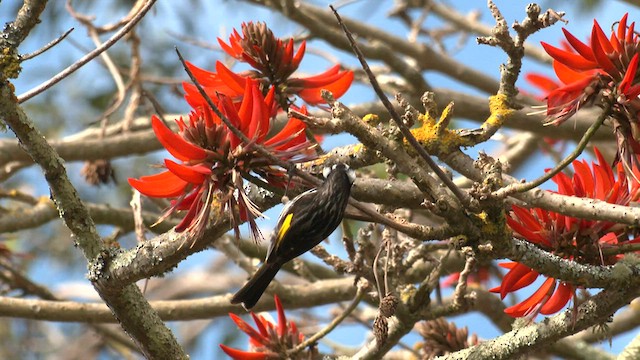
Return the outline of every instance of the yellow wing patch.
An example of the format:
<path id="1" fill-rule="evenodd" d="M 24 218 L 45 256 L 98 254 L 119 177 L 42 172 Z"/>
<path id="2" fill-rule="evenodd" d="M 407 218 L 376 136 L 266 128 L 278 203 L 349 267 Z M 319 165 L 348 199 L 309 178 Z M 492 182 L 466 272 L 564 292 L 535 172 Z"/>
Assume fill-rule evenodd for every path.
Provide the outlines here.
<path id="1" fill-rule="evenodd" d="M 284 218 L 282 223 L 279 229 L 276 239 L 276 247 L 278 247 L 279 246 L 281 241 L 284 237 L 288 231 L 291 225 L 291 221 L 294 213 L 290 213 Z"/>

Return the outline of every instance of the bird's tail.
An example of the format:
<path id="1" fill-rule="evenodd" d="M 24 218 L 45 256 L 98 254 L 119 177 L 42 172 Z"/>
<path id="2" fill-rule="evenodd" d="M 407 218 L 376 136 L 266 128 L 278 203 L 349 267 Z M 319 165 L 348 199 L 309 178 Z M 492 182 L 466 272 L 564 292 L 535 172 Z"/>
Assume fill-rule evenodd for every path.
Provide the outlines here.
<path id="1" fill-rule="evenodd" d="M 270 264 L 264 263 L 250 279 L 239 291 L 235 293 L 231 301 L 232 304 L 242 303 L 245 309 L 249 310 L 256 304 L 281 267 L 282 266 L 276 263 Z"/>

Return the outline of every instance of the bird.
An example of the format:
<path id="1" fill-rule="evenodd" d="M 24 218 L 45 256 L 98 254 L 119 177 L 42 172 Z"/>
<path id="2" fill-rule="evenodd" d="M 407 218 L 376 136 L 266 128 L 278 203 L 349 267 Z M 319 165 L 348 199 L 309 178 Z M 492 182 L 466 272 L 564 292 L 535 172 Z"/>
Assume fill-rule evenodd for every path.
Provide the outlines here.
<path id="1" fill-rule="evenodd" d="M 253 308 L 277 273 L 284 264 L 310 250 L 330 235 L 338 226 L 341 222 L 350 196 L 350 192 L 355 179 L 355 171 L 345 164 L 340 163 L 323 169 L 325 180 L 319 187 L 305 191 L 286 204 L 279 217 L 270 244 L 265 261 L 241 289 L 236 292 L 231 300 L 231 304 L 242 304 L 247 311 Z"/>

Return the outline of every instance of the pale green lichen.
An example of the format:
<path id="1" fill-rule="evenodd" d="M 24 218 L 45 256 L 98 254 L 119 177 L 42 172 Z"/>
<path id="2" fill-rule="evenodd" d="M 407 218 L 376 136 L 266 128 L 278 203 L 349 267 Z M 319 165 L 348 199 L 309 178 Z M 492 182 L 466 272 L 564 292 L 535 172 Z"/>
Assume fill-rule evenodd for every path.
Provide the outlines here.
<path id="1" fill-rule="evenodd" d="M 7 47 L 2 49 L 2 53 L 0 56 L 0 68 L 2 73 L 0 75 L 3 80 L 17 78 L 21 71 L 21 64 L 20 59 L 15 49 Z"/>

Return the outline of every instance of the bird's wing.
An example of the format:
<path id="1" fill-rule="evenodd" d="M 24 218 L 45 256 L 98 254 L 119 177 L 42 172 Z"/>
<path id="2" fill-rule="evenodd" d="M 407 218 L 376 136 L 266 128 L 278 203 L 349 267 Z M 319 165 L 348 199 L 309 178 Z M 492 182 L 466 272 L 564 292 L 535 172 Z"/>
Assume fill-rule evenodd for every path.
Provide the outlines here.
<path id="1" fill-rule="evenodd" d="M 283 238 L 289 229 L 291 225 L 294 215 L 291 211 L 294 203 L 298 202 L 298 205 L 301 205 L 300 201 L 306 202 L 304 198 L 315 193 L 317 189 L 313 188 L 302 193 L 297 196 L 292 200 L 286 203 L 278 219 L 276 227 L 274 232 L 271 238 L 271 242 L 267 254 L 266 259 L 268 259 L 272 252 L 278 245 Z"/>

